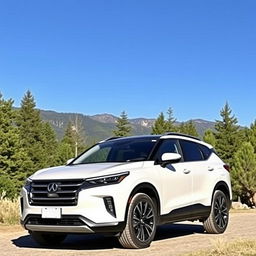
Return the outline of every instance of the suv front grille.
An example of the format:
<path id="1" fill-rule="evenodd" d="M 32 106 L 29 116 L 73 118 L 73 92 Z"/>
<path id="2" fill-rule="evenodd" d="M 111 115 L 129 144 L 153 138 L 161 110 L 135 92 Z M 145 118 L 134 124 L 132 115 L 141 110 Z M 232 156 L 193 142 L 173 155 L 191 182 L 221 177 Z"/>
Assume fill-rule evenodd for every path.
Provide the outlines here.
<path id="1" fill-rule="evenodd" d="M 31 190 L 29 194 L 30 203 L 31 205 L 42 206 L 72 206 L 77 205 L 78 195 L 79 190 L 84 182 L 84 179 L 79 179 L 75 180 L 34 180 L 31 185 Z"/>

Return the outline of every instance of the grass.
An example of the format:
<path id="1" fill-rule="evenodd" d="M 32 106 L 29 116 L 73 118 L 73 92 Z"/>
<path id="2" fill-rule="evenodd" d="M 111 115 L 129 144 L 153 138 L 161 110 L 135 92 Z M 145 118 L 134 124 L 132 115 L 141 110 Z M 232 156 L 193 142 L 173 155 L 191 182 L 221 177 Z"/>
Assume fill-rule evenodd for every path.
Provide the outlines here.
<path id="1" fill-rule="evenodd" d="M 202 250 L 188 254 L 183 255 L 185 256 L 256 256 L 256 240 L 240 240 L 229 243 L 228 243 L 224 240 L 217 240 L 214 244 L 212 249 Z"/>
<path id="2" fill-rule="evenodd" d="M 230 211 L 231 215 L 233 213 L 256 213 L 256 209 L 231 209 Z"/>
<path id="3" fill-rule="evenodd" d="M 3 197 L 5 196 L 3 195 L 1 196 L 0 197 L 0 224 L 5 224 L 9 225 L 18 224 L 19 222 L 20 215 L 19 208 L 19 199 L 10 200 Z"/>

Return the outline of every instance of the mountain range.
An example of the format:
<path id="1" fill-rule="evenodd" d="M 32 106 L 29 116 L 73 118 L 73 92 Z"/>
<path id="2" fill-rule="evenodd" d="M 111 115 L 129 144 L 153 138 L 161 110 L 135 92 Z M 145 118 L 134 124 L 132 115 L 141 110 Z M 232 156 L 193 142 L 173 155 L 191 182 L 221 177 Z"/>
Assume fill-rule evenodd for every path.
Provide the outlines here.
<path id="1" fill-rule="evenodd" d="M 45 110 L 40 110 L 40 113 L 43 120 L 49 122 L 55 131 L 58 139 L 62 138 L 62 137 L 69 121 L 73 122 L 77 119 L 82 130 L 86 139 L 86 144 L 91 144 L 103 139 L 113 136 L 113 132 L 118 117 L 108 113 L 93 115 L 87 115 L 75 113 L 62 113 L 53 111 Z M 132 119 L 128 119 L 132 127 L 132 135 L 151 134 L 151 129 L 155 119 L 141 118 L 136 118 Z M 192 119 L 193 122 L 200 136 L 202 136 L 206 129 L 214 129 L 214 122 L 201 119 Z M 177 122 L 177 126 L 178 124 L 181 122 Z"/>

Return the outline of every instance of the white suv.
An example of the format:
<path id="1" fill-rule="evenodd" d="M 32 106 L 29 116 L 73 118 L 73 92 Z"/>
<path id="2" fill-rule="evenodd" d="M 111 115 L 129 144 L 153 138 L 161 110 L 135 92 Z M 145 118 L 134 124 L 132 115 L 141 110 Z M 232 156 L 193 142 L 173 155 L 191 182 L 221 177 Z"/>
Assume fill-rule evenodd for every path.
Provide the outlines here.
<path id="1" fill-rule="evenodd" d="M 228 166 L 218 157 L 211 145 L 205 143 L 194 137 L 176 133 L 170 133 L 162 135 L 156 135 L 113 138 L 100 142 L 89 149 L 65 166 L 56 167 L 40 170 L 27 179 L 21 193 L 21 223 L 30 233 L 35 240 L 42 245 L 54 245 L 62 242 L 69 233 L 98 233 L 117 236 L 122 246 L 126 248 L 144 248 L 149 246 L 155 235 L 157 225 L 187 220 L 198 220 L 202 222 L 206 231 L 210 233 L 223 233 L 228 225 L 230 203 L 232 198 L 229 170 Z"/>

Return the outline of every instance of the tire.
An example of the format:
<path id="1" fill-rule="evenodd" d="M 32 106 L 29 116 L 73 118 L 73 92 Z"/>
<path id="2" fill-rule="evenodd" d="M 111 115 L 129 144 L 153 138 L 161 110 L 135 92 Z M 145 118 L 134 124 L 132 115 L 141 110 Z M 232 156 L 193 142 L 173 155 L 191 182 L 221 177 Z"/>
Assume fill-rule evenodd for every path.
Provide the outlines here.
<path id="1" fill-rule="evenodd" d="M 46 232 L 40 232 L 32 231 L 30 233 L 32 237 L 39 245 L 46 246 L 55 246 L 60 244 L 60 243 L 64 241 L 67 235 L 65 234 L 50 233 Z"/>
<path id="2" fill-rule="evenodd" d="M 209 217 L 205 220 L 203 224 L 205 229 L 207 233 L 214 234 L 218 234 L 223 233 L 226 229 L 228 225 L 229 217 L 229 212 L 228 201 L 227 197 L 222 191 L 218 190 L 217 189 L 214 193 L 211 207 L 211 211 Z"/>
<path id="3" fill-rule="evenodd" d="M 127 216 L 126 225 L 119 238 L 118 239 L 120 243 L 124 248 L 137 249 L 149 247 L 151 243 L 154 238 L 156 232 L 156 228 L 157 212 L 155 204 L 151 198 L 147 195 L 143 193 L 137 193 L 132 199 L 129 205 Z"/>

